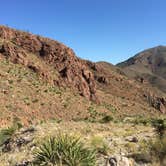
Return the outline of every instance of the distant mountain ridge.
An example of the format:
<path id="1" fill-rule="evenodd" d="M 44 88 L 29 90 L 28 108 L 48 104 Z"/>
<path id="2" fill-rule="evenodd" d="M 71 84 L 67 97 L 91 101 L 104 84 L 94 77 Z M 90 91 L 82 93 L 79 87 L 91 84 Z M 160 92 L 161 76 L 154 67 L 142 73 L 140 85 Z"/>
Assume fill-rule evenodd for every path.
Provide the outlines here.
<path id="1" fill-rule="evenodd" d="M 166 93 L 166 46 L 156 46 L 158 47 L 151 48 L 137 54 L 133 57 L 129 58 L 128 60 L 121 63 L 117 64 L 118 67 L 122 68 L 124 72 L 128 77 L 137 79 L 140 78 L 143 80 L 148 81 L 152 86 L 156 87 L 162 91 L 162 92 Z"/>

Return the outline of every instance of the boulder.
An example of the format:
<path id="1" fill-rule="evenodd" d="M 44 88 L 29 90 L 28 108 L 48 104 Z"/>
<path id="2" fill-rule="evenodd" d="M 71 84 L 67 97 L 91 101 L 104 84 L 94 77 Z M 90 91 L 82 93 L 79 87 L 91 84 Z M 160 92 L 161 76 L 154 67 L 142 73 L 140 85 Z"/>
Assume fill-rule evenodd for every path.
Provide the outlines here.
<path id="1" fill-rule="evenodd" d="M 120 155 L 114 155 L 116 156 L 112 156 L 108 158 L 107 165 L 105 166 L 131 166 L 132 163 L 131 162 L 127 157 Z"/>

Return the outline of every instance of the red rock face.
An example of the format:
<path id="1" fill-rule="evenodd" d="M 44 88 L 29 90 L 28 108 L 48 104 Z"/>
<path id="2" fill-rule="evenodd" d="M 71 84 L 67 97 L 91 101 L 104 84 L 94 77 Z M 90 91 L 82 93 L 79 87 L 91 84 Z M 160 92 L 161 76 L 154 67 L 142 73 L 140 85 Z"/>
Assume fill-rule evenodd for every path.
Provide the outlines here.
<path id="1" fill-rule="evenodd" d="M 52 80 L 61 86 L 68 86 L 73 88 L 79 91 L 81 95 L 87 98 L 92 100 L 96 100 L 96 86 L 93 74 L 91 72 L 86 64 L 80 59 L 75 56 L 73 50 L 58 42 L 47 38 L 43 38 L 32 34 L 12 29 L 2 26 L 0 26 L 0 38 L 3 44 L 1 44 L 0 49 L 0 53 L 5 56 L 12 60 L 13 62 L 22 64 L 31 68 L 35 71 L 38 71 L 47 77 L 47 72 L 43 69 L 39 68 L 35 65 L 31 64 L 27 56 L 31 56 L 26 52 L 34 54 L 41 59 L 48 65 L 50 65 L 55 68 L 56 71 L 58 71 L 60 79 L 56 80 Z"/>
<path id="2" fill-rule="evenodd" d="M 158 110 L 162 113 L 166 113 L 166 99 L 163 97 L 159 97 L 151 93 L 147 94 L 145 94 L 144 97 L 146 97 L 147 100 L 150 105 Z"/>

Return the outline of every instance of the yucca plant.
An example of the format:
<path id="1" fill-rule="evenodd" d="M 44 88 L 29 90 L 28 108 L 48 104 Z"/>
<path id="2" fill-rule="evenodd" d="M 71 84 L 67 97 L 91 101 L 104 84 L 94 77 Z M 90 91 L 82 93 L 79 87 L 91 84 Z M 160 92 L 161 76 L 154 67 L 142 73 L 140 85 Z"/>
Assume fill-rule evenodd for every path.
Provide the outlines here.
<path id="1" fill-rule="evenodd" d="M 52 137 L 45 141 L 39 148 L 35 153 L 35 159 L 34 164 L 42 166 L 94 166 L 96 161 L 96 152 L 84 146 L 80 139 L 72 136 L 66 135 L 63 135 L 61 134 L 56 137 Z"/>

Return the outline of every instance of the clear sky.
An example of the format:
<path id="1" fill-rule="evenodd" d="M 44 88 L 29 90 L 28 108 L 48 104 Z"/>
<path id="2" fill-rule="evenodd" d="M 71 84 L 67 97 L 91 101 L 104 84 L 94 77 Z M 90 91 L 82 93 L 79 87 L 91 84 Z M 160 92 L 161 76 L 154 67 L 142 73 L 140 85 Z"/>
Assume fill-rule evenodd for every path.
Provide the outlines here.
<path id="1" fill-rule="evenodd" d="M 166 45 L 166 0 L 0 0 L 1 9 L 0 10 L 0 24 L 7 25 L 18 29 L 25 30 L 58 40 L 63 43 L 74 49 L 77 55 L 82 58 L 94 61 L 107 61 L 115 64 L 126 59 L 142 50 L 159 45 Z"/>

